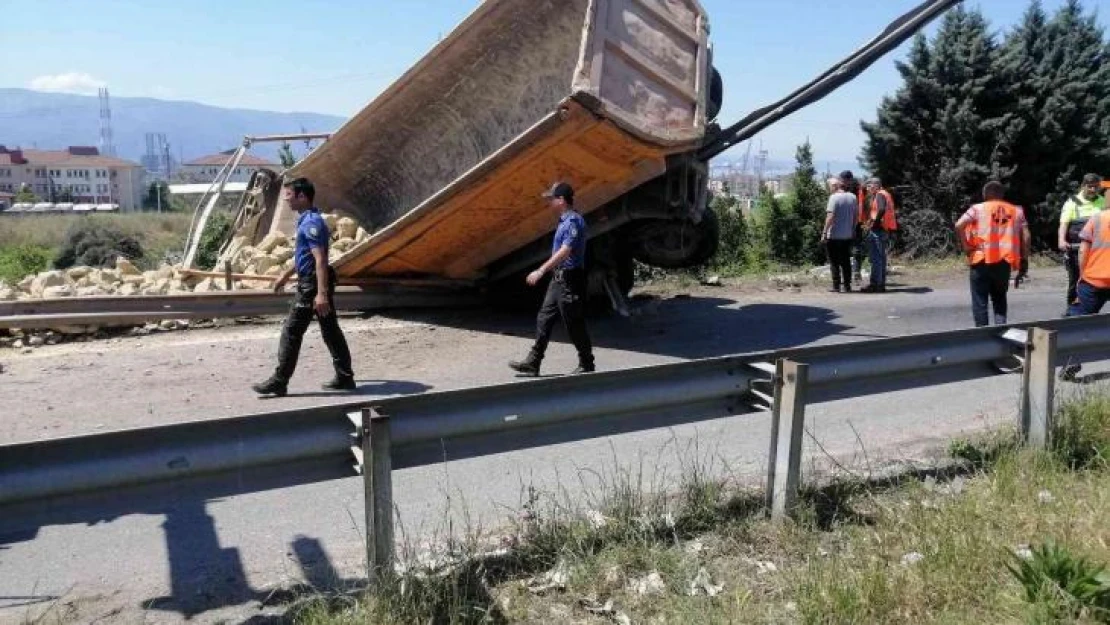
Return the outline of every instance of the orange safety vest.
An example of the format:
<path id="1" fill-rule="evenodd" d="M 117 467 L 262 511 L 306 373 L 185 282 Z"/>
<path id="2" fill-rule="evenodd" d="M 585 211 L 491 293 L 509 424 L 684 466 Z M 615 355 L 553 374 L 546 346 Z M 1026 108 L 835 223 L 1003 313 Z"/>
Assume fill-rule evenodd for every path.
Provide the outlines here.
<path id="1" fill-rule="evenodd" d="M 892 195 L 884 189 L 880 189 L 871 199 L 870 206 L 868 206 L 861 191 L 859 198 L 859 223 L 864 224 L 875 219 L 878 213 L 877 196 L 882 195 L 886 200 L 887 208 L 885 212 L 881 223 L 883 230 L 890 232 L 898 229 L 895 214 L 895 204 Z"/>
<path id="2" fill-rule="evenodd" d="M 974 265 L 981 262 L 992 264 L 1007 261 L 1015 271 L 1020 268 L 1021 258 L 1021 239 L 1022 233 L 1018 218 L 1021 209 L 1005 201 L 988 201 L 971 207 L 975 214 L 975 229 L 969 241 L 975 248 L 969 255 L 969 264 Z"/>
<path id="3" fill-rule="evenodd" d="M 1091 218 L 1092 238 L 1081 272 L 1082 279 L 1097 288 L 1110 288 L 1110 218 L 1105 210 L 1098 213 Z"/>

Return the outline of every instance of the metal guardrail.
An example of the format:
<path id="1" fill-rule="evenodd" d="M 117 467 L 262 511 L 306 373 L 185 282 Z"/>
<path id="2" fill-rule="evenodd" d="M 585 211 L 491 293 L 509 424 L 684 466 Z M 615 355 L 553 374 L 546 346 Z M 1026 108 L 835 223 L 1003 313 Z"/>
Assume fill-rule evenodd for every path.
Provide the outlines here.
<path id="1" fill-rule="evenodd" d="M 365 468 L 369 563 L 375 568 L 387 565 L 392 549 L 390 470 L 769 410 L 774 413 L 767 504 L 776 515 L 788 514 L 797 488 L 805 404 L 1022 371 L 1023 405 L 1021 425 L 1031 441 L 1045 443 L 1050 427 L 1055 365 L 1110 358 L 1110 325 L 1106 314 L 1029 323 L 746 354 L 567 377 L 552 378 L 368 401 L 362 399 L 334 405 L 0 446 L 0 505 L 209 475 L 243 475 L 253 470 L 297 463 L 315 465 L 312 481 L 348 477 Z M 290 484 L 306 480 L 298 475 L 289 475 Z"/>
<path id="2" fill-rule="evenodd" d="M 292 293 L 275 293 L 271 291 L 226 291 L 222 292 L 137 296 L 106 296 L 19 300 L 0 303 L 0 328 L 45 329 L 61 326 L 95 325 L 102 326 L 128 325 L 163 319 L 203 319 L 245 316 L 281 315 L 286 313 L 292 299 Z M 399 308 L 427 308 L 463 306 L 479 302 L 476 295 L 446 288 L 427 288 L 406 284 L 383 284 L 361 289 L 338 289 L 335 296 L 335 305 L 339 311 L 360 311 Z"/>

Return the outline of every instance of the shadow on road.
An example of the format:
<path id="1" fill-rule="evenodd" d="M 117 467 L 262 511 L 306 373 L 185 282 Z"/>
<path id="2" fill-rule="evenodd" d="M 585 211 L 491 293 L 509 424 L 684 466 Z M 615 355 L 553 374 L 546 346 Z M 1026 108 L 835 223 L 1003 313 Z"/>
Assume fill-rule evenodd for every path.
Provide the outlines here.
<path id="1" fill-rule="evenodd" d="M 254 588 L 247 578 L 240 552 L 234 547 L 221 545 L 216 523 L 208 507 L 238 493 L 262 491 L 333 479 L 345 472 L 320 463 L 295 463 L 254 473 L 195 479 L 180 482 L 137 487 L 111 495 L 93 494 L 67 497 L 64 502 L 47 500 L 8 506 L 0 520 L 0 548 L 36 539 L 40 528 L 52 526 L 86 525 L 81 531 L 97 531 L 96 525 L 120 521 L 129 516 L 162 516 L 171 593 L 143 601 L 139 607 L 157 621 L 156 612 L 172 612 L 190 618 L 216 609 L 254 603 L 263 606 L 285 605 L 307 592 L 347 589 L 364 584 L 364 580 L 341 580 L 319 540 L 299 535 L 288 549 L 299 566 L 303 582 L 277 591 L 271 588 Z M 0 597 L 0 614 L 6 608 L 58 598 L 39 597 Z M 105 554 L 125 560 L 129 554 Z"/>
<path id="2" fill-rule="evenodd" d="M 384 397 L 396 395 L 406 395 L 424 393 L 433 387 L 422 383 L 407 381 L 379 380 L 356 380 L 357 386 L 354 391 L 328 391 L 324 390 L 303 392 L 290 392 L 284 397 L 321 398 L 334 398 L 368 396 L 379 397 Z M 264 396 L 260 399 L 281 399 L 274 396 Z"/>
<path id="3" fill-rule="evenodd" d="M 727 298 L 678 295 L 664 300 L 650 295 L 633 298 L 634 316 L 623 318 L 611 313 L 592 315 L 589 320 L 591 339 L 596 347 L 681 358 L 693 359 L 792 347 L 808 344 L 853 328 L 837 322 L 839 315 L 830 308 L 816 306 L 770 303 L 743 304 Z M 482 309 L 453 313 L 399 313 L 407 318 L 465 330 L 531 338 L 535 331 L 535 313 Z M 564 328 L 557 324 L 552 341 L 568 345 Z"/>

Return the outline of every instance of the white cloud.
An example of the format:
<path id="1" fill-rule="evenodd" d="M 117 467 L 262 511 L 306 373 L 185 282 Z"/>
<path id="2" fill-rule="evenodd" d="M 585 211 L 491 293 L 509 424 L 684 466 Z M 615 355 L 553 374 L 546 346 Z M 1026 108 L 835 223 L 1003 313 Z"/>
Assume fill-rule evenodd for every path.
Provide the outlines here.
<path id="1" fill-rule="evenodd" d="M 89 95 L 96 94 L 98 89 L 107 86 L 107 83 L 87 73 L 77 72 L 71 72 L 62 74 L 38 76 L 30 81 L 30 89 L 39 91 L 82 94 Z"/>

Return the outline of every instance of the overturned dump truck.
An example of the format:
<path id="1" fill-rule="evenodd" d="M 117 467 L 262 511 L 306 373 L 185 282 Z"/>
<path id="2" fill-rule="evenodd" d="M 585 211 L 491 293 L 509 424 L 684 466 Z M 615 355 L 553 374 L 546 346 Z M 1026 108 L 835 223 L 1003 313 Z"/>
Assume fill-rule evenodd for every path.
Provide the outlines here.
<path id="1" fill-rule="evenodd" d="M 276 193 L 282 180 L 305 175 L 316 184 L 318 206 L 353 217 L 371 235 L 334 262 L 341 283 L 365 284 L 382 279 L 431 279 L 470 283 L 503 293 L 522 288 L 523 275 L 550 254 L 550 236 L 556 221 L 539 196 L 555 180 L 566 180 L 576 188 L 576 207 L 590 222 L 588 252 L 592 291 L 607 293 L 616 304 L 633 285 L 633 260 L 661 268 L 695 267 L 713 256 L 718 244 L 717 221 L 708 206 L 708 159 L 855 76 L 956 0 L 925 2 L 848 59 L 784 99 L 723 130 L 714 121 L 722 105 L 723 85 L 710 57 L 708 16 L 696 0 L 487 0 L 408 71 L 294 167 L 278 175 L 256 177 L 238 220 L 240 238 L 252 243 L 269 232 L 292 233 L 294 217 Z"/>

